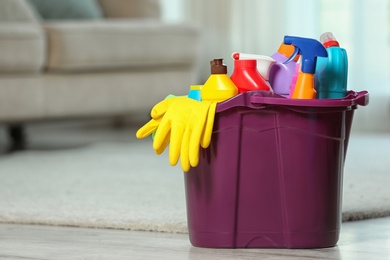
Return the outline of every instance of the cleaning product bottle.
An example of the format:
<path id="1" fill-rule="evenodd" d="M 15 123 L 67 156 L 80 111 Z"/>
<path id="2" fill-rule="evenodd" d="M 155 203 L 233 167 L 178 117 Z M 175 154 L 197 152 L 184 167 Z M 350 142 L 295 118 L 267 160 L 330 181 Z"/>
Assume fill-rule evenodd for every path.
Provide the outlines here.
<path id="1" fill-rule="evenodd" d="M 269 82 L 274 92 L 283 96 L 288 97 L 290 93 L 290 89 L 291 81 L 295 71 L 296 67 L 296 63 L 299 59 L 299 55 L 296 56 L 293 61 L 286 64 L 284 63 L 294 52 L 294 46 L 288 45 L 281 43 L 277 52 L 271 56 L 277 62 L 270 68 Z"/>
<path id="2" fill-rule="evenodd" d="M 263 78 L 268 82 L 269 78 L 270 71 L 272 67 L 276 62 L 272 57 L 267 56 L 263 55 L 251 54 L 236 52 L 232 54 L 232 58 L 235 60 L 239 59 L 242 60 L 254 59 L 257 60 L 257 69 Z"/>
<path id="3" fill-rule="evenodd" d="M 230 78 L 234 82 L 238 89 L 238 92 L 241 93 L 248 91 L 255 90 L 261 90 L 272 91 L 271 87 L 267 83 L 261 75 L 257 69 L 257 59 L 240 60 L 242 59 L 234 59 L 234 69 L 232 74 Z"/>
<path id="4" fill-rule="evenodd" d="M 317 57 L 327 57 L 327 52 L 324 46 L 318 41 L 314 39 L 300 37 L 290 36 L 284 36 L 284 43 L 286 44 L 293 45 L 295 48 L 293 55 L 284 63 L 287 63 L 293 60 L 297 54 L 301 54 L 302 58 L 301 65 L 301 71 L 299 72 L 297 80 L 292 98 L 299 99 L 314 99 L 316 95 L 314 73 L 315 75 Z"/>
<path id="5" fill-rule="evenodd" d="M 238 90 L 236 86 L 227 74 L 227 66 L 223 64 L 223 59 L 214 59 L 210 61 L 211 70 L 211 74 L 201 89 L 201 96 L 202 100 L 221 102 L 230 98 L 238 94 Z"/>
<path id="6" fill-rule="evenodd" d="M 325 47 L 328 54 L 328 58 L 318 58 L 315 79 L 317 94 L 317 98 L 321 99 L 332 98 L 342 98 L 346 95 L 347 85 L 348 66 L 348 62 L 347 53 L 345 49 L 338 47 L 340 46 L 333 34 L 328 32 L 321 35 L 320 40 Z"/>

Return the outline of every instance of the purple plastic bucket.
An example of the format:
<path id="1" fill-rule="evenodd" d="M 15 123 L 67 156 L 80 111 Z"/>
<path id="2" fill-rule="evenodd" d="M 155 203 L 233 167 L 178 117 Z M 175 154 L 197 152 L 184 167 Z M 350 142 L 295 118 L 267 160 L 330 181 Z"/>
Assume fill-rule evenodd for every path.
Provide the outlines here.
<path id="1" fill-rule="evenodd" d="M 218 104 L 211 143 L 209 148 L 201 150 L 199 165 L 184 174 L 186 193 L 188 226 L 190 241 L 194 246 L 220 248 L 317 248 L 334 246 L 338 242 L 341 220 L 342 184 L 344 163 L 354 111 L 358 105 L 368 105 L 368 93 L 364 91 L 358 93 L 350 91 L 344 99 L 300 100 L 287 99 L 269 92 L 255 91 L 243 93 L 225 102 Z"/>

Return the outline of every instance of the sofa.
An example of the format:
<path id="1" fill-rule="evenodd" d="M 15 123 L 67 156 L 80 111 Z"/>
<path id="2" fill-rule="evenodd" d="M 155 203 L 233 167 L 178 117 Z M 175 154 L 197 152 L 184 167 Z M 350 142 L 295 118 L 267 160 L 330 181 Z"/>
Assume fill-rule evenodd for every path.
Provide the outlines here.
<path id="1" fill-rule="evenodd" d="M 160 2 L 155 0 L 1 0 L 0 5 L 0 123 L 8 128 L 14 146 L 24 147 L 25 143 L 23 131 L 28 123 L 39 121 L 103 117 L 120 118 L 147 114 L 151 107 L 170 93 L 181 95 L 187 93 L 190 85 L 197 83 L 197 67 L 200 48 L 200 30 L 191 24 L 175 24 L 162 22 Z"/>

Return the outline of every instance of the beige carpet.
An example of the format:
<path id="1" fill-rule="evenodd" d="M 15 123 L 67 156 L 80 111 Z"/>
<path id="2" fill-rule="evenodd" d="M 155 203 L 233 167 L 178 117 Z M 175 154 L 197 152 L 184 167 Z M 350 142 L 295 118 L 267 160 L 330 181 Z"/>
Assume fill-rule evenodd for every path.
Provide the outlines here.
<path id="1" fill-rule="evenodd" d="M 9 223 L 23 223 L 128 229 L 133 230 L 147 230 L 171 232 L 186 232 L 186 212 L 183 177 L 180 167 L 170 167 L 166 155 L 156 156 L 152 149 L 150 140 L 138 140 L 134 139 L 135 129 L 126 129 L 118 130 L 99 127 L 59 126 L 38 126 L 29 129 L 31 142 L 29 151 L 0 155 L 0 222 Z M 390 216 L 390 192 L 388 188 L 390 161 L 390 134 L 364 134 L 352 133 L 345 169 L 343 211 L 343 220 L 354 220 L 377 217 Z M 0 145 L 5 146 L 4 133 L 0 137 Z"/>

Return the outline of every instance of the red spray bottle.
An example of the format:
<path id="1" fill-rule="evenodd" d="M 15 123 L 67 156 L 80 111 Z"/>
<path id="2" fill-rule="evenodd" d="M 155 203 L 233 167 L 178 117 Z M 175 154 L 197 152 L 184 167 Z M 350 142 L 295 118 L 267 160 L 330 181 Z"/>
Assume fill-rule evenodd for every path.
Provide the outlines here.
<path id="1" fill-rule="evenodd" d="M 257 60 L 241 60 L 234 57 L 234 70 L 230 78 L 238 88 L 238 92 L 240 93 L 253 90 L 261 90 L 272 91 L 271 87 L 267 83 L 261 75 L 257 69 Z"/>

